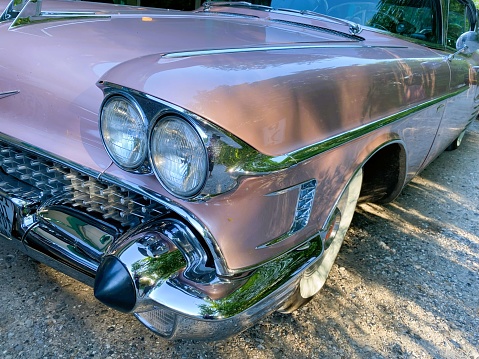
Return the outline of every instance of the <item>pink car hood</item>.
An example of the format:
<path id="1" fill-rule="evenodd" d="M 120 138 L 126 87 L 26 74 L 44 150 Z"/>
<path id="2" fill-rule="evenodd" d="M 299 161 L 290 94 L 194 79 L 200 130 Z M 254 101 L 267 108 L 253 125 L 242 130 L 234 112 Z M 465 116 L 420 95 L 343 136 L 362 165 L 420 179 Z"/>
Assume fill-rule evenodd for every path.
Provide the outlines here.
<path id="1" fill-rule="evenodd" d="M 375 49 L 347 35 L 348 26 L 327 22 L 319 24 L 347 33 L 346 35 L 278 22 L 263 18 L 141 9 L 91 3 L 44 1 L 43 10 L 72 11 L 92 11 L 105 17 L 87 17 L 22 26 L 7 32 L 7 24 L 0 25 L 0 42 L 9 55 L 3 62 L 1 91 L 20 90 L 20 94 L 3 100 L 2 109 L 7 117 L 9 103 L 16 121 L 4 131 L 32 144 L 63 156 L 67 147 L 70 159 L 91 168 L 104 169 L 110 163 L 103 149 L 97 127 L 97 115 L 103 96 L 96 84 L 99 80 L 115 83 L 147 93 L 196 113 L 234 134 L 263 153 L 271 155 L 284 154 L 353 126 L 352 119 L 358 119 L 356 107 L 348 107 L 348 101 L 365 102 L 364 85 L 372 71 L 367 65 L 395 57 L 383 49 L 381 45 L 404 46 L 404 42 L 386 43 L 384 36 L 372 33 Z M 301 17 L 287 16 L 288 21 L 297 20 Z M 338 91 L 342 102 L 334 103 Z M 371 115 L 360 115 L 366 123 Z M 338 75 L 343 83 L 337 87 Z M 424 56 L 430 51 L 422 48 Z M 24 109 L 17 113 L 21 103 Z"/>

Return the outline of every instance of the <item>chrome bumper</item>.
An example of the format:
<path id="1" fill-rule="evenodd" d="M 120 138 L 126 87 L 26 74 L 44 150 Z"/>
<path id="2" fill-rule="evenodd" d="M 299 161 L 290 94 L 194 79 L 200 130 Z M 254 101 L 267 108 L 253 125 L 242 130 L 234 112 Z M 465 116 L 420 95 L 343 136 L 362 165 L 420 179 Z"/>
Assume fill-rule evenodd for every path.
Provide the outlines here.
<path id="1" fill-rule="evenodd" d="M 322 240 L 320 234 L 310 239 L 307 244 L 259 267 L 253 271 L 234 276 L 217 275 L 216 261 L 204 240 L 186 220 L 166 206 L 131 190 L 98 180 L 91 176 L 4 143 L 0 141 L 0 209 L 4 220 L 0 229 L 0 237 L 28 255 L 74 278 L 94 287 L 96 297 L 105 304 L 124 312 L 132 312 L 147 327 L 163 337 L 216 340 L 224 338 L 243 330 L 281 306 L 297 287 L 301 272 L 322 256 Z"/>

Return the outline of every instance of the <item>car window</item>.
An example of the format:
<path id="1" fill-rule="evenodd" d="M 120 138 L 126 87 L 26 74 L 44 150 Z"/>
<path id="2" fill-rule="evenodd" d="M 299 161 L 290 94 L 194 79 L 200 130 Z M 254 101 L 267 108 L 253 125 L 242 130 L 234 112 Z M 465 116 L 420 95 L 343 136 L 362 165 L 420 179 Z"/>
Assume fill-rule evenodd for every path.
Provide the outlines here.
<path id="1" fill-rule="evenodd" d="M 330 7 L 327 13 L 328 15 L 349 20 L 363 25 L 368 26 L 409 37 L 437 44 L 440 40 L 440 33 L 438 30 L 438 15 L 439 11 L 436 7 L 436 1 L 432 0 L 376 0 L 374 1 L 348 1 L 341 3 L 334 2 L 335 5 Z"/>
<path id="2" fill-rule="evenodd" d="M 291 9 L 301 11 L 311 11 L 342 19 L 348 20 L 361 25 L 375 28 L 426 42 L 437 44 L 442 42 L 441 20 L 439 5 L 439 1 L 435 0 L 248 0 L 253 4 L 269 6 L 275 9 Z"/>

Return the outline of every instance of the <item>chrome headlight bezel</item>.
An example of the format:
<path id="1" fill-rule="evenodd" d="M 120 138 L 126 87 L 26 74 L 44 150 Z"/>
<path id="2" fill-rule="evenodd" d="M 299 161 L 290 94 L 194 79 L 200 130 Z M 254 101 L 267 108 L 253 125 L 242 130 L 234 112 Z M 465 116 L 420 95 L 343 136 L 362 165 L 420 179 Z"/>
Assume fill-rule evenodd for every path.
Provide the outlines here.
<path id="1" fill-rule="evenodd" d="M 98 85 L 104 93 L 106 102 L 111 96 L 122 96 L 132 100 L 137 104 L 144 115 L 148 128 L 147 142 L 148 146 L 148 157 L 143 165 L 137 169 L 119 168 L 129 172 L 143 174 L 155 174 L 151 164 L 150 145 L 151 131 L 159 120 L 170 115 L 177 116 L 190 124 L 199 135 L 202 140 L 207 153 L 208 171 L 203 185 L 198 187 L 198 192 L 187 196 L 179 195 L 168 188 L 162 180 L 158 180 L 168 193 L 177 198 L 193 202 L 204 201 L 232 190 L 238 185 L 240 177 L 245 176 L 261 175 L 275 169 L 285 169 L 284 163 L 297 163 L 288 156 L 272 157 L 262 154 L 231 133 L 199 115 L 177 105 L 155 97 L 145 93 L 110 82 L 100 81 Z"/>
<path id="2" fill-rule="evenodd" d="M 102 103 L 99 115 L 99 125 L 100 135 L 104 146 L 108 154 L 114 163 L 120 168 L 129 172 L 146 174 L 147 173 L 151 173 L 151 168 L 149 163 L 148 146 L 148 121 L 141 107 L 133 97 L 125 93 L 116 93 L 104 98 Z M 129 163 L 120 159 L 118 155 L 113 149 L 112 143 L 107 139 L 105 134 L 106 130 L 106 125 L 105 110 L 115 101 L 120 101 L 129 106 L 130 110 L 136 115 L 134 119 L 138 128 L 140 128 L 139 136 L 136 136 L 136 141 L 140 143 L 139 153 L 135 156 L 136 158 Z M 125 131 L 123 126 L 121 133 L 124 135 Z"/>
<path id="3" fill-rule="evenodd" d="M 204 187 L 208 177 L 209 158 L 205 143 L 206 134 L 197 126 L 180 115 L 173 113 L 168 113 L 156 119 L 151 127 L 149 135 L 148 144 L 150 163 L 153 172 L 159 181 L 168 192 L 179 198 L 185 199 L 189 199 L 199 194 Z M 183 154 L 182 163 L 172 160 L 167 164 L 161 164 L 165 157 L 157 158 L 165 155 L 165 153 L 179 158 L 178 154 Z M 169 139 L 159 139 L 159 136 L 166 136 L 165 132 L 158 132 L 170 124 L 170 129 L 177 133 L 176 138 L 172 132 Z M 179 173 L 181 167 L 186 166 L 189 173 L 185 176 Z M 174 183 L 174 177 L 183 178 L 182 182 Z M 184 126 L 181 130 L 171 128 L 175 126 Z M 161 167 L 169 166 L 167 170 Z M 171 142 L 165 147 L 166 142 Z M 180 187 L 186 187 L 183 191 Z M 160 150 L 164 154 L 159 154 Z M 171 153 L 172 150 L 177 153 Z M 177 163 L 176 167 L 173 162 Z"/>

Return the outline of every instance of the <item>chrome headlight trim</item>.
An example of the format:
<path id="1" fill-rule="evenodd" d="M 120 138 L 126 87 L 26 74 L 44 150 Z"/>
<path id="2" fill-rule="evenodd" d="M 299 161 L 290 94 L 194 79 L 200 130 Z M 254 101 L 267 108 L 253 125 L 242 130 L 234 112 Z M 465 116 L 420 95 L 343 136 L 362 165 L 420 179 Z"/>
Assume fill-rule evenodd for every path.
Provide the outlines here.
<path id="1" fill-rule="evenodd" d="M 281 163 L 292 161 L 289 155 L 273 157 L 262 154 L 232 134 L 211 123 L 206 119 L 181 107 L 139 91 L 108 82 L 99 82 L 98 85 L 104 93 L 106 98 L 117 95 L 127 95 L 134 98 L 144 113 L 149 130 L 149 138 L 157 119 L 172 115 L 179 116 L 189 123 L 200 134 L 208 155 L 208 174 L 204 185 L 200 191 L 193 196 L 185 197 L 180 196 L 168 190 L 175 197 L 190 201 L 204 201 L 232 190 L 237 187 L 240 177 L 245 176 L 261 175 L 271 172 L 271 169 L 284 169 Z M 152 169 L 148 162 L 150 173 Z"/>
<path id="2" fill-rule="evenodd" d="M 187 199 L 195 196 L 201 191 L 205 184 L 208 172 L 208 156 L 204 140 L 206 136 L 199 128 L 182 117 L 175 114 L 168 114 L 168 115 L 157 118 L 150 130 L 148 145 L 151 166 L 157 178 L 164 187 L 168 191 L 177 197 Z"/>
<path id="3" fill-rule="evenodd" d="M 126 171 L 136 173 L 152 173 L 148 161 L 148 122 L 144 113 L 141 107 L 133 97 L 126 93 L 116 93 L 104 98 L 102 103 L 99 115 L 99 128 L 102 141 L 107 152 L 112 160 L 117 166 Z M 119 151 L 114 147 L 119 147 L 120 137 L 132 137 L 126 142 L 130 142 L 129 148 L 121 148 L 125 153 L 123 158 Z M 115 112 L 125 111 L 123 118 L 119 117 L 115 119 Z M 112 135 L 117 137 L 112 140 L 109 139 Z M 114 127 L 119 127 L 116 134 Z M 123 105 L 124 109 L 118 109 Z M 115 107 L 111 108 L 112 104 Z"/>
<path id="4" fill-rule="evenodd" d="M 159 113 L 174 112 L 184 117 L 197 128 L 201 128 L 206 136 L 205 141 L 207 148 L 208 154 L 213 153 L 208 159 L 213 162 L 214 168 L 200 193 L 188 199 L 190 201 L 202 201 L 227 192 L 234 189 L 238 184 L 240 177 L 245 176 L 256 176 L 284 170 L 322 153 L 330 150 L 402 119 L 437 103 L 442 102 L 464 91 L 464 89 L 431 100 L 411 108 L 406 109 L 397 114 L 391 115 L 347 132 L 320 141 L 283 155 L 269 156 L 261 153 L 230 133 L 211 123 L 206 119 L 181 107 L 142 92 L 131 89 L 112 83 L 102 81 L 97 84 L 104 92 L 106 96 L 121 92 L 126 92 L 135 98 L 142 106 L 148 119 L 157 117 Z M 236 156 L 228 156 L 234 152 L 236 152 Z"/>

